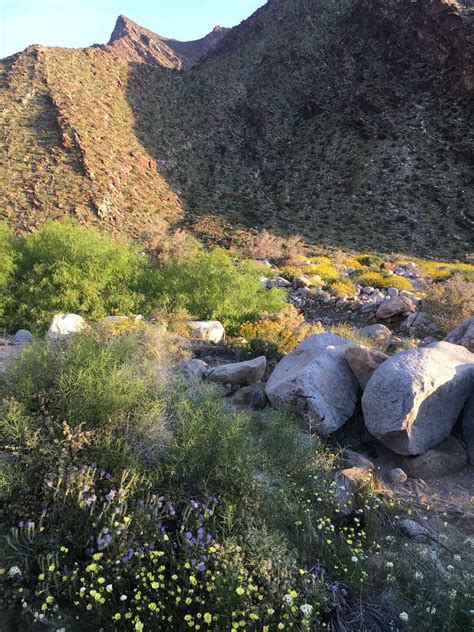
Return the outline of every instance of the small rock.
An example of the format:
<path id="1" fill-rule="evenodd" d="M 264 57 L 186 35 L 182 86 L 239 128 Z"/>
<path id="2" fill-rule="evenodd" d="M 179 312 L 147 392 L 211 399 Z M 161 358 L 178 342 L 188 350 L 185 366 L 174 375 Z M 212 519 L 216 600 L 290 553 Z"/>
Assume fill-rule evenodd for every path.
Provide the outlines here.
<path id="1" fill-rule="evenodd" d="M 392 298 L 397 296 L 399 295 L 399 291 L 398 289 L 393 287 L 389 287 L 387 290 L 387 295 Z"/>
<path id="2" fill-rule="evenodd" d="M 403 534 L 413 540 L 417 542 L 427 542 L 430 538 L 430 532 L 424 526 L 413 520 L 409 519 L 404 519 L 400 521 L 400 528 Z"/>
<path id="3" fill-rule="evenodd" d="M 192 359 L 182 363 L 175 368 L 176 373 L 181 374 L 188 385 L 192 386 L 197 384 L 203 380 L 205 371 L 208 369 L 208 365 L 204 361 L 197 359 Z"/>
<path id="4" fill-rule="evenodd" d="M 206 376 L 210 381 L 224 384 L 228 383 L 234 385 L 236 384 L 241 385 L 253 384 L 261 381 L 266 371 L 267 361 L 264 355 L 248 361 L 222 365 L 209 371 Z"/>
<path id="5" fill-rule="evenodd" d="M 252 410 L 262 410 L 266 407 L 268 403 L 268 399 L 265 392 L 265 389 L 262 385 L 262 387 L 254 389 L 251 395 L 251 399 L 250 403 Z"/>
<path id="6" fill-rule="evenodd" d="M 46 335 L 47 338 L 53 340 L 57 340 L 68 337 L 83 330 L 86 326 L 86 322 L 81 316 L 74 314 L 58 314 L 53 316 L 50 326 Z"/>
<path id="7" fill-rule="evenodd" d="M 412 300 L 404 296 L 395 296 L 382 302 L 376 313 L 377 317 L 382 320 L 386 320 L 394 316 L 408 312 L 412 312 L 416 311 L 416 307 Z"/>
<path id="8" fill-rule="evenodd" d="M 372 477 L 372 472 L 362 467 L 353 467 L 337 472 L 334 478 L 335 484 L 335 488 L 334 493 L 340 515 L 344 517 L 349 516 L 356 508 L 356 491 L 365 484 L 369 483 Z"/>
<path id="9" fill-rule="evenodd" d="M 407 481 L 408 477 L 404 470 L 400 468 L 394 468 L 389 471 L 387 475 L 388 479 L 391 483 L 397 484 L 401 484 Z"/>
<path id="10" fill-rule="evenodd" d="M 34 338 L 32 334 L 27 330 L 22 329 L 22 330 L 17 331 L 15 335 L 14 336 L 14 341 L 18 344 L 23 345 L 27 345 L 33 342 Z"/>
<path id="11" fill-rule="evenodd" d="M 474 316 L 465 321 L 455 329 L 449 333 L 445 340 L 448 342 L 462 346 L 474 353 Z"/>
<path id="12" fill-rule="evenodd" d="M 344 459 L 348 465 L 352 467 L 361 468 L 371 471 L 375 471 L 376 467 L 374 463 L 370 459 L 359 453 L 348 448 L 343 451 Z"/>
<path id="13" fill-rule="evenodd" d="M 376 324 L 362 328 L 359 332 L 362 337 L 367 338 L 375 342 L 378 348 L 383 351 L 387 350 L 390 344 L 392 337 L 392 333 L 389 328 L 382 324 Z"/>
<path id="14" fill-rule="evenodd" d="M 223 325 L 218 321 L 191 321 L 189 324 L 195 340 L 210 342 L 217 344 L 223 340 L 225 336 L 225 330 Z"/>
<path id="15" fill-rule="evenodd" d="M 384 353 L 380 351 L 361 346 L 346 349 L 345 353 L 345 357 L 360 386 L 364 390 L 373 374 L 380 365 L 388 359 L 388 356 Z"/>

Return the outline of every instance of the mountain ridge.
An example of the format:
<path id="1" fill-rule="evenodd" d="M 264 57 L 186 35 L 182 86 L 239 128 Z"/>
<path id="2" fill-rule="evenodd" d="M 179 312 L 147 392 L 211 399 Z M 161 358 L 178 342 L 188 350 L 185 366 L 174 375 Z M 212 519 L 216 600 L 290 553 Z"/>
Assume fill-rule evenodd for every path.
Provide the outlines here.
<path id="1" fill-rule="evenodd" d="M 232 30 L 218 29 L 197 42 L 184 43 L 158 36 L 121 15 L 108 44 L 82 49 L 32 47 L 2 63 L 0 98 L 5 111 L 3 174 L 0 180 L 7 201 L 0 214 L 25 231 L 63 214 L 135 236 L 147 235 L 165 222 L 188 223 L 210 216 L 244 227 L 268 227 L 280 232 L 302 232 L 306 238 L 338 247 L 392 249 L 414 253 L 463 256 L 473 250 L 472 165 L 474 143 L 469 128 L 473 82 L 473 11 L 447 1 L 361 0 L 272 0 Z"/>

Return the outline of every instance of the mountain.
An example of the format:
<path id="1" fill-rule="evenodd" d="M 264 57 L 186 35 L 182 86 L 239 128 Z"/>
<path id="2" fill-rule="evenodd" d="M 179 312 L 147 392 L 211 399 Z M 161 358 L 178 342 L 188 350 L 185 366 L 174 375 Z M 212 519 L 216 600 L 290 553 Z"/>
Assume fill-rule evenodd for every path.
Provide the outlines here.
<path id="1" fill-rule="evenodd" d="M 166 223 L 224 220 L 234 226 L 269 228 L 282 233 L 300 232 L 311 241 L 339 247 L 403 252 L 458 258 L 474 251 L 473 171 L 474 12 L 471 6 L 452 0 L 269 0 L 264 7 L 231 31 L 218 28 L 201 40 L 185 43 L 161 37 L 120 15 L 109 44 L 83 49 L 32 47 L 0 63 L 0 99 L 4 114 L 0 182 L 5 202 L 0 213 L 24 231 L 50 218 L 72 213 L 80 222 L 95 223 L 114 231 L 147 237 Z"/>

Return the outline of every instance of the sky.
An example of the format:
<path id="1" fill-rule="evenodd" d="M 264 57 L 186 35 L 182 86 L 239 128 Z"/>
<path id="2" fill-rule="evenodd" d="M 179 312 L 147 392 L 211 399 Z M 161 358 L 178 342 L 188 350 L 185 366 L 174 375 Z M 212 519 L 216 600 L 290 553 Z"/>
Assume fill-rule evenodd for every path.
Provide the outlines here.
<path id="1" fill-rule="evenodd" d="M 118 15 L 123 14 L 143 26 L 161 35 L 187 41 L 203 37 L 217 25 L 229 27 L 237 24 L 252 14 L 256 9 L 265 4 L 265 0 L 0 0 L 0 59 L 22 50 L 30 44 L 69 47 L 84 47 L 96 43 L 107 43 Z"/>

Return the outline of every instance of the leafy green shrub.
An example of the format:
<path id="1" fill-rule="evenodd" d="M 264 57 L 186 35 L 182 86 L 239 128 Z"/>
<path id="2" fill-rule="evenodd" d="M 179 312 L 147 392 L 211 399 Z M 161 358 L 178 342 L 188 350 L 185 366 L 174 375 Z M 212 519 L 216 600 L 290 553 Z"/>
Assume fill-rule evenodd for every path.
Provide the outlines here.
<path id="1" fill-rule="evenodd" d="M 0 328 L 2 325 L 4 312 L 7 301 L 7 293 L 14 269 L 15 265 L 15 261 L 12 235 L 6 223 L 0 222 Z"/>
<path id="2" fill-rule="evenodd" d="M 377 272 L 369 271 L 361 274 L 356 277 L 357 283 L 363 286 L 373 286 L 382 289 L 386 289 L 392 287 L 401 291 L 404 290 L 409 291 L 413 289 L 413 287 L 409 280 L 403 277 L 396 275 L 388 276 L 384 276 L 383 273 Z"/>
<path id="3" fill-rule="evenodd" d="M 242 321 L 255 319 L 263 312 L 276 312 L 284 306 L 284 292 L 278 288 L 267 290 L 263 288 L 259 279 L 260 273 L 257 267 L 246 264 L 237 267 L 227 252 L 221 249 L 216 249 L 210 252 L 203 252 L 194 261 L 172 261 L 155 270 L 151 271 L 147 279 L 145 292 L 148 298 L 149 306 L 153 309 L 166 308 L 172 311 L 185 309 L 196 318 L 221 320 L 231 332 L 237 328 Z"/>
<path id="4" fill-rule="evenodd" d="M 71 221 L 47 223 L 38 231 L 18 241 L 18 261 L 12 283 L 12 299 L 7 315 L 9 324 L 12 328 L 25 327 L 43 329 L 49 324 L 52 314 L 60 312 L 72 312 L 96 320 L 108 314 L 124 314 L 136 312 L 143 300 L 137 289 L 145 261 L 130 246 L 92 228 L 81 227 Z"/>
<path id="5" fill-rule="evenodd" d="M 462 275 L 455 275 L 447 281 L 443 283 L 435 283 L 430 286 L 423 301 L 423 310 L 427 315 L 429 319 L 436 323 L 441 333 L 445 335 L 455 328 L 472 315 L 474 311 L 474 283 L 466 281 Z"/>

